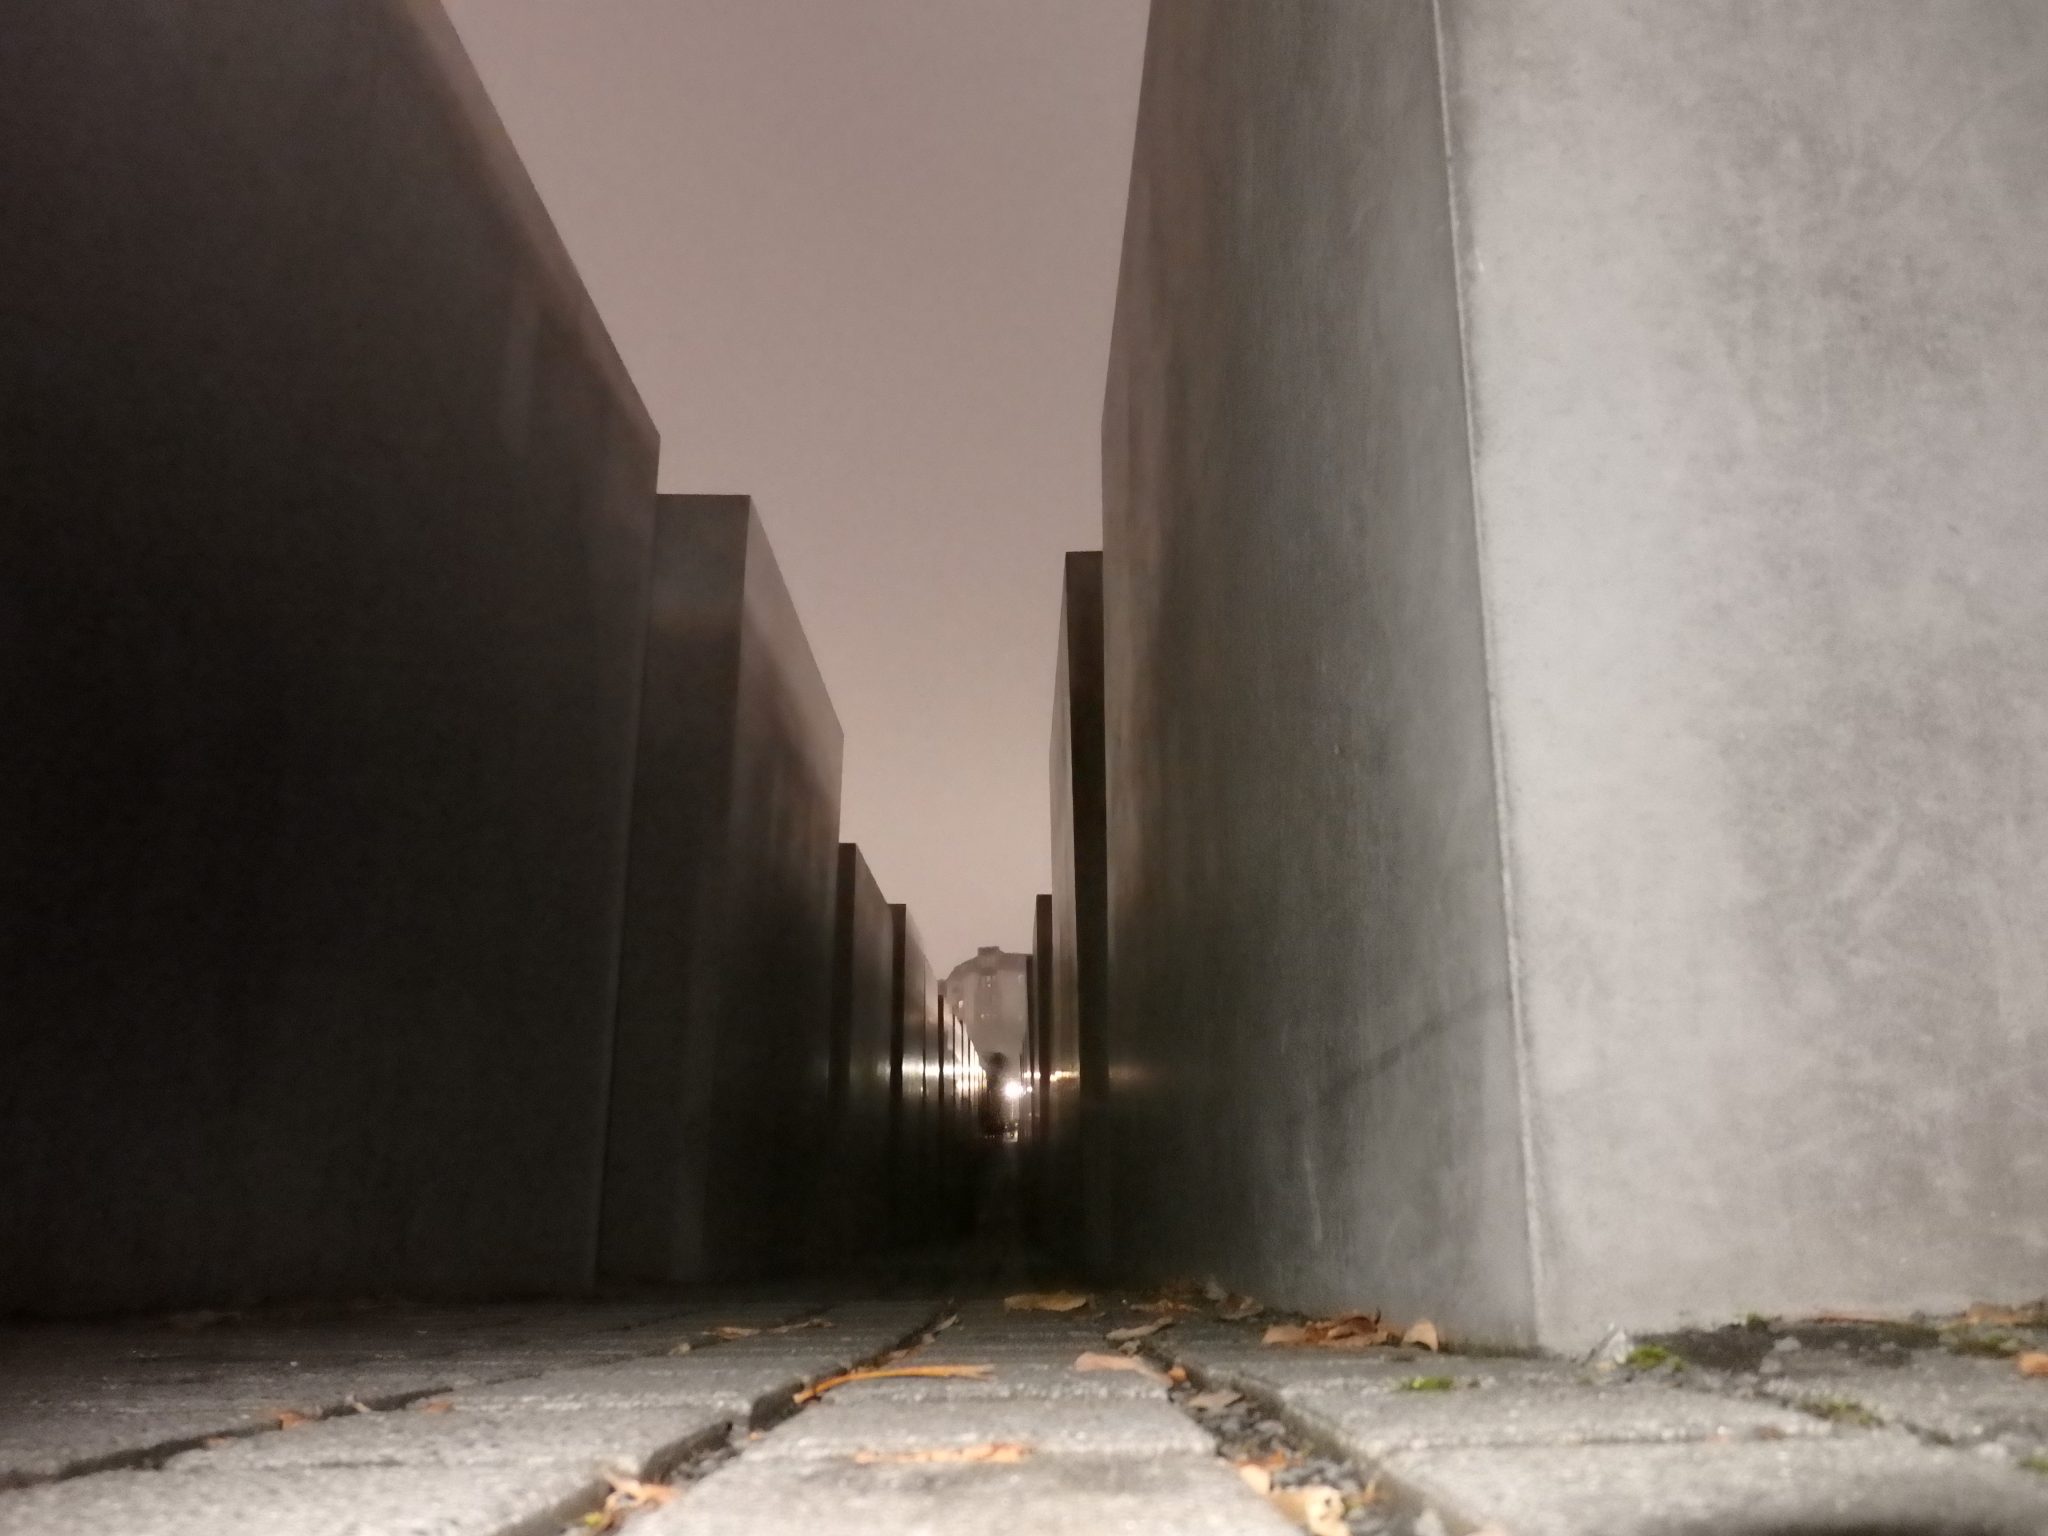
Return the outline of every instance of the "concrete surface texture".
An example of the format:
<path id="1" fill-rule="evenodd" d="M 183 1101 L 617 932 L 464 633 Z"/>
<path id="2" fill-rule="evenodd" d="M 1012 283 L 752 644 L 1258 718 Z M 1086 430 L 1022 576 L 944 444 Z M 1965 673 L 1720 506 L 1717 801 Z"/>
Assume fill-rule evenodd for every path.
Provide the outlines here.
<path id="1" fill-rule="evenodd" d="M 8 169 L 0 187 L 0 374 L 6 381 L 0 468 L 0 774 L 12 812 L 0 859 L 0 993 L 6 997 L 0 1096 L 0 1307 L 94 1309 L 293 1294 L 524 1292 L 586 1285 L 592 1272 L 627 801 L 657 443 L 649 422 L 438 8 L 399 0 L 289 9 L 243 0 L 198 7 L 30 3 L 10 7 L 0 81 Z"/>
<path id="2" fill-rule="evenodd" d="M 1261 1343 L 1267 1317 L 1230 1323 L 1186 1297 L 1087 1297 L 1063 1314 L 1012 1309 L 1001 1299 L 879 1301 L 736 1292 L 606 1305 L 364 1308 L 0 1330 L 0 1533 L 111 1529 L 147 1536 L 291 1532 L 300 1536 L 539 1536 L 602 1525 L 609 1496 L 613 1528 L 742 1536 L 1008 1531 L 1040 1536 L 1276 1536 L 1301 1529 L 1288 1497 L 1323 1488 L 1347 1536 L 1429 1536 L 1485 1529 L 1521 1536 L 1706 1536 L 1707 1532 L 1865 1532 L 2032 1536 L 2048 1526 L 2048 1387 L 2014 1370 L 2018 1353 L 2048 1344 L 2038 1311 L 2011 1325 L 1872 1326 L 1771 1321 L 1668 1339 L 1601 1366 L 1399 1348 L 1292 1348 Z M 854 1367 L 927 1373 L 867 1376 L 808 1391 Z M 637 1499 L 613 1492 L 619 1478 L 659 1484 Z M 1250 1462 L 1279 1493 L 1264 1498 L 1244 1480 Z M 1151 1327 L 1120 1350 L 1111 1330 Z"/>
<path id="3" fill-rule="evenodd" d="M 602 1270 L 615 1278 L 671 1281 L 764 1273 L 800 1254 L 825 1125 L 830 1057 L 831 974 L 842 734 L 751 500 L 738 496 L 664 496 L 659 499 L 605 1174 Z"/>
<path id="4" fill-rule="evenodd" d="M 1103 674 L 1103 572 L 1100 552 L 1076 552 L 1066 556 L 1055 679 L 1050 761 L 1053 889 L 1044 999 L 1047 1059 L 1039 1122 L 1050 1219 L 1047 1231 L 1063 1237 L 1062 1248 L 1090 1272 L 1103 1272 L 1111 1259 L 1108 1062 L 1108 896 Z"/>
<path id="5" fill-rule="evenodd" d="M 889 1243 L 892 1212 L 892 1145 L 901 1077 L 898 1055 L 902 1036 L 895 910 L 887 903 L 857 845 L 843 843 L 838 854 L 828 1127 L 824 1160 L 815 1173 L 825 1206 L 813 1218 L 818 1231 L 832 1234 L 822 1251 L 841 1259 Z"/>
<path id="6" fill-rule="evenodd" d="M 1308 1306 L 1366 1301 L 1499 1338 L 1582 1344 L 1609 1326 L 1825 1307 L 1936 1308 L 2035 1289 L 2048 1246 L 2046 975 L 2029 959 L 2048 907 L 2040 759 L 2048 725 L 2025 683 L 2048 657 L 2038 593 L 2048 552 L 2033 493 L 2048 468 L 2048 208 L 2036 146 L 2048 121 L 2048 14 L 2008 2 L 1637 5 L 1365 7 L 1155 7 L 1104 428 L 1114 1014 L 1132 1250 Z"/>
<path id="7" fill-rule="evenodd" d="M 892 1017 L 889 1118 L 889 1170 L 892 1228 L 899 1241 L 910 1242 L 928 1234 L 936 1221 L 931 1194 L 938 1160 L 933 1056 L 939 1019 L 938 980 L 929 961 L 917 926 L 903 903 L 889 907 L 892 942 Z"/>

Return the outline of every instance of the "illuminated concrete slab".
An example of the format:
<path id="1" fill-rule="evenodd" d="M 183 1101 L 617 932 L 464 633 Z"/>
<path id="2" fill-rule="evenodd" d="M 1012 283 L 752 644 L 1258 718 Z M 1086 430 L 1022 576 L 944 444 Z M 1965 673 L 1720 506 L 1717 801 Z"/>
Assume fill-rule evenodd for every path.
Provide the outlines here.
<path id="1" fill-rule="evenodd" d="M 573 1291 L 592 1275 L 657 437 L 439 6 L 420 0 L 286 7 L 237 0 L 186 8 L 28 0 L 9 8 L 0 74 L 9 149 L 0 191 L 1 371 L 9 381 L 0 457 L 0 774 L 10 812 L 0 854 L 0 1310 L 159 1307 L 287 1297 Z"/>
<path id="2" fill-rule="evenodd" d="M 1153 13 L 1104 429 L 1111 904 L 1121 1231 L 1130 1254 L 1314 1311 L 1364 1303 L 1471 1334 L 1576 1346 L 1608 1326 L 1816 1308 L 1932 1308 L 2036 1292 L 2048 1243 L 2048 973 L 2036 961 L 2048 918 L 2048 734 L 2044 398 L 2048 400 L 2048 87 L 2020 62 L 2048 55 L 2048 11 L 1990 0 L 1749 3 L 1250 7 L 1178 0 Z"/>
<path id="3" fill-rule="evenodd" d="M 746 496 L 663 496 L 659 501 L 612 1084 L 602 1245 L 605 1274 L 640 1281 L 748 1275 L 799 1259 L 826 1122 L 842 733 L 759 519 Z"/>
<path id="4" fill-rule="evenodd" d="M 831 1235 L 822 1252 L 842 1257 L 887 1244 L 891 1215 L 891 1153 L 900 1072 L 896 920 L 857 845 L 842 843 L 838 855 L 827 1143 L 817 1178 L 825 1199 L 812 1219 L 814 1231 Z"/>

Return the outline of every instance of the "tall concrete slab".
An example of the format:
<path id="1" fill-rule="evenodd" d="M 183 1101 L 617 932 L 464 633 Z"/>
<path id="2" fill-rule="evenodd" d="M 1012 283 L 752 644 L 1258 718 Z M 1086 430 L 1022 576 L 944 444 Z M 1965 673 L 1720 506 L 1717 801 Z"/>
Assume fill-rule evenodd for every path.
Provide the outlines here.
<path id="1" fill-rule="evenodd" d="M 1055 680 L 1051 759 L 1053 889 L 1045 1007 L 1047 1072 L 1043 1118 L 1048 1189 L 1065 1248 L 1084 1265 L 1098 1271 L 1110 1264 L 1109 1121 L 1107 820 L 1103 712 L 1103 572 L 1100 552 L 1077 552 L 1066 555 Z"/>
<path id="2" fill-rule="evenodd" d="M 743 1276 L 781 1268 L 799 1259 L 829 1102 L 832 979 L 842 732 L 751 499 L 743 496 L 661 496 L 658 507 L 606 1161 L 601 1267 L 609 1278 L 655 1282 Z"/>
<path id="3" fill-rule="evenodd" d="M 2048 83 L 2048 12 L 2004 0 L 1485 4 L 1252 6 L 1175 0 L 1153 16 L 1104 430 L 1113 1011 L 1127 1238 L 1281 1302 L 1427 1312 L 1460 1333 L 1576 1345 L 1607 1327 L 1824 1307 L 1907 1309 L 2036 1292 L 2048 1246 L 2048 975 L 2032 960 L 2048 909 L 2048 716 L 2030 683 L 2048 661 L 2045 401 L 2048 397 Z"/>
<path id="4" fill-rule="evenodd" d="M 895 917 L 856 844 L 841 843 L 838 858 L 831 1022 L 829 1100 L 825 1157 L 815 1173 L 824 1206 L 812 1219 L 813 1231 L 831 1235 L 821 1252 L 837 1259 L 888 1245 L 891 1216 L 892 1161 L 901 1066 L 901 974 Z"/>
<path id="5" fill-rule="evenodd" d="M 0 290 L 0 785 L 0 1310 L 160 1307 L 289 1297 L 570 1291 L 591 1279 L 657 436 L 441 11 L 428 0 L 164 5 L 27 0 L 9 7 L 0 55 Z"/>
<path id="6" fill-rule="evenodd" d="M 892 1015 L 889 1135 L 893 1230 L 898 1241 L 913 1242 L 929 1233 L 932 1221 L 931 1173 L 933 1168 L 926 1089 L 929 1078 L 926 1062 L 939 1015 L 938 981 L 924 949 L 922 938 L 905 905 L 891 906 L 893 1000 Z"/>

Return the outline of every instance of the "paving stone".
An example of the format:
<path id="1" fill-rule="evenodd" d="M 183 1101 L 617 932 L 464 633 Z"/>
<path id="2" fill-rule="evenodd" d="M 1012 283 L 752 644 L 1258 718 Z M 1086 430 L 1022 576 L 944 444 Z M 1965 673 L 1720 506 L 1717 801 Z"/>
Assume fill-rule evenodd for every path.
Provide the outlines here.
<path id="1" fill-rule="evenodd" d="M 597 1367 L 549 1373 L 491 1385 L 460 1394 L 461 1407 L 475 1413 L 548 1411 L 558 1413 L 701 1407 L 743 1420 L 773 1400 L 792 1396 L 804 1383 L 834 1368 L 820 1356 L 729 1361 L 719 1359 L 720 1350 L 684 1356 L 622 1362 Z"/>
<path id="2" fill-rule="evenodd" d="M 1159 1350 L 1204 1379 L 1240 1390 L 1277 1392 L 1294 1387 L 1340 1387 L 1358 1391 L 1393 1392 L 1417 1376 L 1445 1376 L 1464 1382 L 1501 1383 L 1543 1383 L 1598 1379 L 1574 1363 L 1545 1359 L 1430 1354 L 1426 1352 L 1351 1352 L 1181 1340 L 1161 1336 L 1156 1342 Z"/>
<path id="3" fill-rule="evenodd" d="M 446 1412 L 430 1413 L 411 1410 L 340 1417 L 282 1432 L 239 1438 L 226 1445 L 184 1453 L 166 1462 L 164 1470 L 187 1475 L 339 1467 L 571 1466 L 591 1476 L 608 1467 L 637 1476 L 673 1465 L 683 1454 L 724 1440 L 731 1420 L 716 1408 L 697 1406 L 636 1409 L 589 1409 L 569 1415 L 548 1411 L 479 1413 L 455 1404 Z"/>
<path id="4" fill-rule="evenodd" d="M 501 1536 L 510 1531 L 540 1531 L 564 1523 L 600 1499 L 603 1486 L 583 1471 L 564 1466 L 524 1467 L 492 1466 L 466 1469 L 339 1469 L 186 1476 L 157 1472 L 112 1472 L 0 1494 L 0 1536 L 53 1536 L 57 1533 L 165 1536 Z"/>
<path id="5" fill-rule="evenodd" d="M 1068 1360 L 1016 1359 L 971 1359 L 964 1355 L 958 1363 L 983 1363 L 992 1365 L 990 1378 L 909 1378 L 856 1383 L 835 1390 L 832 1396 L 847 1400 L 869 1400 L 913 1402 L 976 1401 L 998 1398 L 1165 1400 L 1167 1385 L 1163 1378 L 1131 1372 L 1080 1372 Z M 903 1363 L 919 1365 L 933 1363 L 920 1353 Z"/>
<path id="6" fill-rule="evenodd" d="M 1904 1435 L 1869 1433 L 1852 1437 L 1766 1442 L 1442 1450 L 1400 1453 L 1381 1462 L 1382 1471 L 1456 1523 L 1499 1527 L 1520 1536 L 1857 1536 L 2035 1536 L 2048 1528 L 2048 1479 L 1990 1464 L 1969 1453 L 1924 1447 Z"/>
<path id="7" fill-rule="evenodd" d="M 1020 1444 L 1039 1454 L 1214 1456 L 1214 1444 L 1185 1415 L 1164 1402 L 1109 1400 L 994 1399 L 959 1403 L 840 1400 L 836 1393 L 783 1424 L 745 1452 L 748 1459 L 765 1461 L 846 1458 L 859 1452 L 900 1453 L 992 1443 Z"/>
<path id="8" fill-rule="evenodd" d="M 1669 1442 L 1827 1435 L 1830 1426 L 1810 1415 L 1739 1399 L 1637 1381 L 1593 1385 L 1568 1379 L 1546 1382 L 1520 1382 L 1435 1391 L 1360 1390 L 1319 1386 L 1288 1389 L 1282 1399 L 1315 1434 L 1332 1439 L 1354 1454 L 1374 1459 L 1395 1450 L 1470 1446 L 1565 1445 L 1616 1442 Z"/>
<path id="9" fill-rule="evenodd" d="M 1182 1457 L 1137 1461 L 1094 1456 L 1045 1456 L 1010 1465 L 861 1465 L 831 1459 L 741 1460 L 711 1475 L 671 1506 L 635 1520 L 634 1536 L 978 1536 L 995 1531 L 1007 1536 L 1300 1536 L 1296 1528 L 1241 1483 L 1221 1461 Z"/>
<path id="10" fill-rule="evenodd" d="M 1894 1368 L 1848 1367 L 1837 1361 L 1788 1373 L 1785 1378 L 1763 1380 L 1757 1390 L 1780 1401 L 1795 1404 L 1857 1406 L 1883 1420 L 1961 1444 L 1996 1442 L 2025 1455 L 2048 1448 L 2048 1381 L 2020 1376 L 2012 1361 L 1970 1358 L 1930 1351 L 1917 1353 Z"/>

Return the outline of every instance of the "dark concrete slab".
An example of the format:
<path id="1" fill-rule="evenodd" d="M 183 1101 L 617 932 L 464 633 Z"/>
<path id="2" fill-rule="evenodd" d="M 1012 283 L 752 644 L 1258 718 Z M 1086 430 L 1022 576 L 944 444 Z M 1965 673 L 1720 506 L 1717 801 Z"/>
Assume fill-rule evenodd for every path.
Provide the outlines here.
<path id="1" fill-rule="evenodd" d="M 667 1281 L 765 1272 L 796 1263 L 804 1244 L 828 1097 L 832 951 L 842 733 L 751 500 L 742 496 L 662 496 L 659 506 L 606 1163 L 602 1263 L 607 1276 Z"/>
<path id="2" fill-rule="evenodd" d="M 827 1236 L 818 1253 L 835 1265 L 887 1245 L 890 1236 L 892 1128 L 899 1068 L 894 1054 L 900 1039 L 896 919 L 858 847 L 849 843 L 839 847 L 835 925 L 828 1144 L 817 1176 L 824 1206 L 812 1217 L 816 1231 Z"/>
<path id="3" fill-rule="evenodd" d="M 0 183 L 0 378 L 0 777 L 11 812 L 0 858 L 0 1308 L 95 1309 L 312 1296 L 573 1291 L 592 1272 L 656 435 L 438 6 L 416 0 L 287 7 L 247 0 L 178 7 L 29 0 L 8 10 L 0 83 L 8 168 Z"/>
<path id="4" fill-rule="evenodd" d="M 899 1241 L 915 1241 L 931 1234 L 935 1221 L 933 1193 L 936 1169 L 936 1099 L 934 1077 L 939 1008 L 938 982 L 916 925 L 904 904 L 891 906 L 893 997 L 891 1048 L 890 1169 L 894 1231 Z"/>
<path id="5" fill-rule="evenodd" d="M 1099 551 L 1066 555 L 1055 684 L 1051 755 L 1053 893 L 1045 1005 L 1048 1061 L 1043 1148 L 1057 1251 L 1095 1273 L 1110 1263 L 1107 812 L 1103 677 L 1103 571 Z"/>

